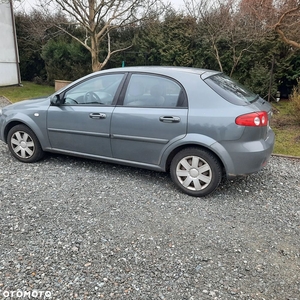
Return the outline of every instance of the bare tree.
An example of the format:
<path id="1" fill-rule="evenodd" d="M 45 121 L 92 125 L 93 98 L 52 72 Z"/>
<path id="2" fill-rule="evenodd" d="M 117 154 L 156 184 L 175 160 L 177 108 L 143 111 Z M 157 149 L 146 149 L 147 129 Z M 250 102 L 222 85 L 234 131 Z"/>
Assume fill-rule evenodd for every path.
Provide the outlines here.
<path id="1" fill-rule="evenodd" d="M 84 38 L 77 37 L 71 32 L 65 24 L 54 24 L 59 28 L 81 44 L 91 53 L 92 69 L 94 71 L 101 70 L 107 63 L 113 54 L 128 49 L 131 45 L 131 40 L 126 47 L 114 49 L 114 44 L 110 37 L 113 30 L 118 30 L 126 26 L 132 26 L 147 18 L 151 11 L 160 9 L 160 0 L 149 0 L 145 1 L 141 0 L 51 0 L 46 4 L 44 0 L 40 0 L 40 4 L 45 10 L 50 8 L 55 10 L 59 9 L 67 18 L 68 24 L 72 24 L 77 27 L 84 29 L 86 33 Z M 101 62 L 99 56 L 100 50 L 104 48 L 106 51 L 106 56 Z"/>
<path id="2" fill-rule="evenodd" d="M 277 22 L 274 24 L 272 26 L 279 35 L 284 42 L 296 48 L 300 49 L 300 39 L 299 35 L 300 27 L 300 0 L 288 0 L 282 2 L 278 9 L 277 18 Z"/>
<path id="3" fill-rule="evenodd" d="M 241 2 L 244 9 L 248 11 L 248 13 L 252 15 L 252 17 L 261 22 L 262 26 L 264 26 L 266 30 L 275 30 L 283 41 L 287 44 L 291 46 L 300 49 L 300 38 L 299 34 L 300 28 L 300 0 L 242 0 Z"/>
<path id="4" fill-rule="evenodd" d="M 223 72 L 224 59 L 228 63 L 228 51 L 224 51 L 224 41 L 226 41 L 226 47 L 230 47 L 231 59 L 229 75 L 232 76 L 244 53 L 250 50 L 253 44 L 260 36 L 260 32 L 256 26 L 250 25 L 249 20 L 247 20 L 247 14 L 244 14 L 239 8 L 239 0 L 213 0 L 209 1 L 203 0 L 184 0 L 185 4 L 190 15 L 194 16 L 202 26 L 201 34 L 201 38 L 206 38 L 210 44 L 212 49 L 212 52 L 219 66 L 219 70 Z M 226 58 L 222 56 L 222 52 L 226 54 Z"/>
<path id="5" fill-rule="evenodd" d="M 227 12 L 221 12 L 220 7 L 217 2 L 213 2 L 202 0 L 199 1 L 195 0 L 184 0 L 185 5 L 189 14 L 195 18 L 199 22 L 197 23 L 203 22 L 203 31 L 206 31 L 207 35 L 206 35 L 211 45 L 213 51 L 212 52 L 216 59 L 220 69 L 223 73 L 223 68 L 219 50 L 217 44 L 224 34 L 224 29 L 227 28 L 221 24 L 228 23 L 228 16 Z M 221 7 L 224 8 L 224 6 Z"/>

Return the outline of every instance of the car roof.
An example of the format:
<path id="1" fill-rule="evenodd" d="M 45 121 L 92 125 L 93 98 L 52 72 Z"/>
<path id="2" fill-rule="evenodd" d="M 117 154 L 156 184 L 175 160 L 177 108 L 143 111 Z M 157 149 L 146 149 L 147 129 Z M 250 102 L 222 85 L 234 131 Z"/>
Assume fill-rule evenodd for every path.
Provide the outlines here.
<path id="1" fill-rule="evenodd" d="M 123 67 L 108 69 L 100 71 L 99 72 L 99 73 L 108 72 L 114 72 L 118 71 L 127 72 L 156 72 L 160 73 L 161 72 L 165 74 L 170 72 L 170 75 L 175 72 L 176 73 L 192 73 L 200 75 L 207 73 L 213 74 L 215 73 L 219 73 L 221 72 L 207 69 L 189 67 L 173 66 L 131 66 L 129 67 Z"/>
<path id="2" fill-rule="evenodd" d="M 129 67 L 121 67 L 101 70 L 96 72 L 93 72 L 72 82 L 68 87 L 72 86 L 75 85 L 83 79 L 87 79 L 95 76 L 103 74 L 116 73 L 120 72 L 121 73 L 131 72 L 144 73 L 155 73 L 167 76 L 174 77 L 182 77 L 183 74 L 187 73 L 199 75 L 203 80 L 208 77 L 215 74 L 222 73 L 219 71 L 205 69 L 189 67 L 173 66 L 131 66 Z M 65 87 L 61 89 L 61 91 L 65 90 L 67 87 Z M 57 93 L 55 91 L 55 96 Z"/>

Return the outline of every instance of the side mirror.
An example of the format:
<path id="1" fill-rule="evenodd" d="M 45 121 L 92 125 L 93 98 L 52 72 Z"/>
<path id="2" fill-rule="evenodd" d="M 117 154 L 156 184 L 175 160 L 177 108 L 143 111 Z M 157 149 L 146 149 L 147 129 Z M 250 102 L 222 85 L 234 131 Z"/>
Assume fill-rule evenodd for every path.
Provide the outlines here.
<path id="1" fill-rule="evenodd" d="M 52 97 L 50 101 L 51 105 L 56 106 L 60 106 L 62 104 L 62 100 L 60 99 L 60 95 L 58 94 L 56 95 L 53 97 Z"/>

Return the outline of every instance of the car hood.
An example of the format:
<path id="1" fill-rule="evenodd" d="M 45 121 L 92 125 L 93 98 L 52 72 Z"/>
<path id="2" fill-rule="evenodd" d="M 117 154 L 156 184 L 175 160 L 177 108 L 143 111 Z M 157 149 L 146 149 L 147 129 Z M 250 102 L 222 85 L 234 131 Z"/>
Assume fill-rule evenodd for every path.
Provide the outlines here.
<path id="1" fill-rule="evenodd" d="M 36 98 L 28 100 L 23 100 L 19 102 L 8 105 L 3 108 L 3 111 L 8 110 L 18 110 L 22 109 L 35 108 L 43 106 L 43 104 L 49 106 L 50 104 L 50 98 L 48 97 L 44 97 L 40 98 Z"/>

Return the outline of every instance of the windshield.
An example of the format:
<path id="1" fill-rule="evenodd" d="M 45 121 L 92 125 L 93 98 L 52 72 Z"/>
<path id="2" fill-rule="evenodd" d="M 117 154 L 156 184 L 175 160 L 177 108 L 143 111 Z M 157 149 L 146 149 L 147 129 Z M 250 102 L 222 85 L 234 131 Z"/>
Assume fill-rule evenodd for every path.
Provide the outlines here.
<path id="1" fill-rule="evenodd" d="M 225 75 L 221 73 L 211 76 L 204 80 L 211 88 L 226 100 L 234 104 L 239 105 L 246 105 L 252 103 L 257 100 L 259 96 L 252 92 L 242 85 L 236 81 Z"/>

